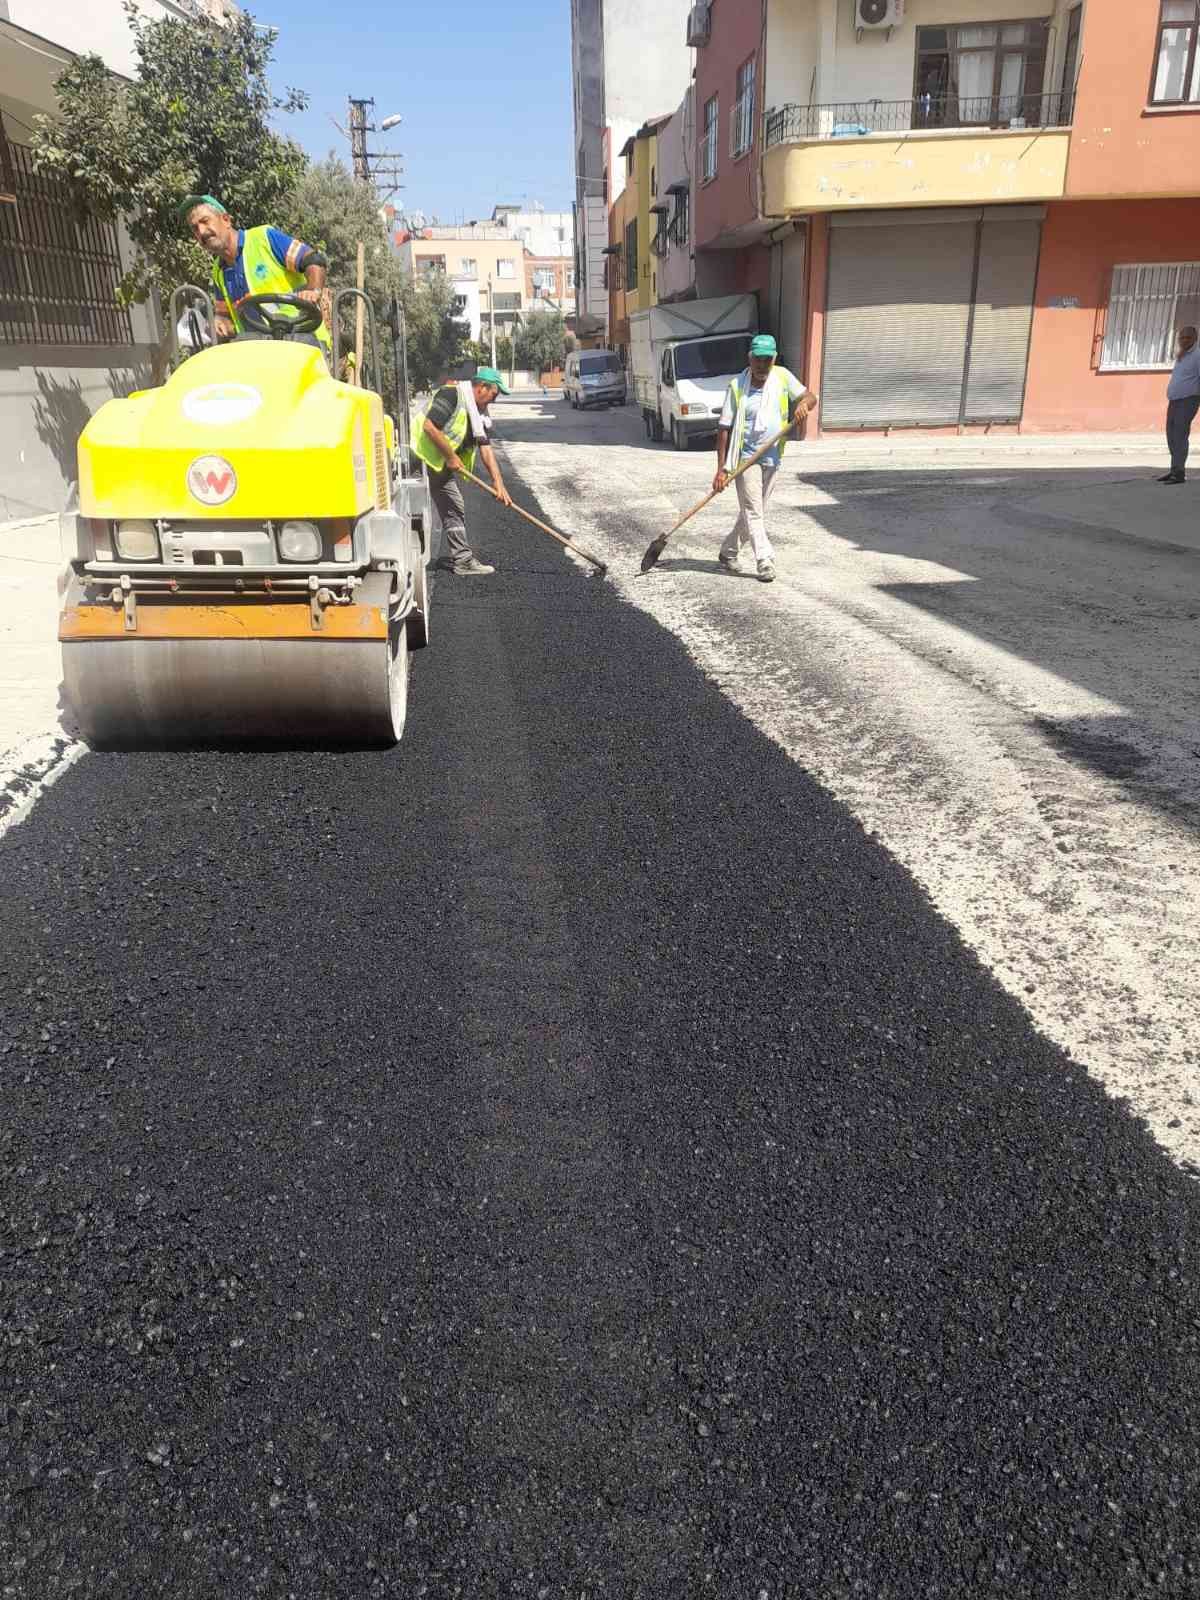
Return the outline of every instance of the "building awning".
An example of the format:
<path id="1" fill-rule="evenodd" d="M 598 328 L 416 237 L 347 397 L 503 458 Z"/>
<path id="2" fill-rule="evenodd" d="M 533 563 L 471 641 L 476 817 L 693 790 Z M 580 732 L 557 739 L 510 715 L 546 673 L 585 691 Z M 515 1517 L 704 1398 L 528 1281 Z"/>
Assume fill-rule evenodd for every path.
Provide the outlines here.
<path id="1" fill-rule="evenodd" d="M 682 193 L 686 193 L 690 191 L 690 183 L 686 180 L 679 180 L 668 185 L 665 192 L 669 194 L 676 195 Z"/>
<path id="2" fill-rule="evenodd" d="M 616 243 L 605 247 L 600 253 L 603 255 L 616 255 L 622 253 L 622 243 Z"/>

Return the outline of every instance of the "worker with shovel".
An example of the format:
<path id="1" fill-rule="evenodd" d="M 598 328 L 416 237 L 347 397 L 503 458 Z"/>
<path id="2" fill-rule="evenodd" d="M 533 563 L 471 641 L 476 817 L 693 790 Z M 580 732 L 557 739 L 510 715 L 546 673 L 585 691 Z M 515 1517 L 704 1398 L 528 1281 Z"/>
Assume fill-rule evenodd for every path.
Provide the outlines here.
<path id="1" fill-rule="evenodd" d="M 717 428 L 717 469 L 713 482 L 713 494 L 720 493 L 734 475 L 740 512 L 719 550 L 718 562 L 729 572 L 740 572 L 740 546 L 751 543 L 759 581 L 774 581 L 774 553 L 766 530 L 765 513 L 787 440 L 779 438 L 760 456 L 763 444 L 801 422 L 817 405 L 817 398 L 796 376 L 776 363 L 777 348 L 774 336 L 759 333 L 751 340 L 749 367 L 731 382 Z"/>
<path id="2" fill-rule="evenodd" d="M 493 449 L 489 441 L 486 416 L 489 406 L 499 393 L 509 393 L 496 369 L 480 366 L 473 380 L 446 385 L 438 389 L 413 430 L 413 450 L 427 468 L 432 497 L 442 523 L 452 572 L 457 576 L 483 576 L 493 574 L 495 567 L 477 559 L 467 539 L 465 501 L 455 474 L 472 472 L 477 449 L 492 480 L 494 497 L 504 506 L 512 505 Z"/>

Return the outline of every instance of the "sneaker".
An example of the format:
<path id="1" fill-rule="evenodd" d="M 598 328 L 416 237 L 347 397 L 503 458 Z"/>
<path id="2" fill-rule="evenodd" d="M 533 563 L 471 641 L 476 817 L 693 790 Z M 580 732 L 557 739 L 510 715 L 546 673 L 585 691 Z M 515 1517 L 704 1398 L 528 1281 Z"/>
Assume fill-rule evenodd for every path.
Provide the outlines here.
<path id="1" fill-rule="evenodd" d="M 760 582 L 768 583 L 774 581 L 775 577 L 775 571 L 773 562 L 766 560 L 757 562 L 757 576 Z"/>
<path id="2" fill-rule="evenodd" d="M 742 569 L 740 559 L 737 553 L 729 553 L 722 549 L 718 555 L 718 561 L 721 567 L 732 573 L 740 573 Z"/>
<path id="3" fill-rule="evenodd" d="M 453 565 L 452 571 L 455 576 L 483 576 L 493 574 L 496 570 L 494 566 L 481 561 L 473 555 L 469 559 Z"/>

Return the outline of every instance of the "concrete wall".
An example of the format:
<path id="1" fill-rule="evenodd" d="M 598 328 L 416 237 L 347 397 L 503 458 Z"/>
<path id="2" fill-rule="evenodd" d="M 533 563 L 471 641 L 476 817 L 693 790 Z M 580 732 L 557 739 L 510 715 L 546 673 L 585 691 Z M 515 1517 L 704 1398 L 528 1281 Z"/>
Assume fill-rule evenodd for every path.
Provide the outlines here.
<path id="1" fill-rule="evenodd" d="M 762 109 L 761 7 L 742 0 L 712 0 L 710 43 L 696 52 L 696 150 L 695 235 L 697 250 L 711 245 L 723 235 L 757 218 L 757 154 L 760 140 L 757 136 L 750 150 L 735 159 L 731 155 L 731 128 L 736 95 L 737 73 L 748 57 L 756 54 L 758 69 L 757 113 Z M 703 180 L 702 149 L 704 108 L 714 94 L 719 95 L 719 120 L 717 144 L 717 175 L 709 181 Z"/>
<path id="2" fill-rule="evenodd" d="M 1061 198 L 1065 190 L 1069 131 L 978 132 L 955 129 L 778 145 L 767 151 L 764 160 L 764 210 L 771 216 L 801 215 L 816 210 L 855 209 L 1038 201 Z"/>
<path id="3" fill-rule="evenodd" d="M 89 0 L 86 5 L 79 0 L 5 0 L 0 15 L 26 31 L 76 54 L 97 53 L 115 73 L 131 78 L 135 69 L 132 39 L 121 0 Z M 154 0 L 138 0 L 138 11 L 151 20 L 186 15 L 180 8 Z"/>
<path id="4" fill-rule="evenodd" d="M 604 119 L 613 128 L 614 146 L 618 151 L 627 138 L 649 119 L 667 114 L 679 103 L 691 79 L 692 55 L 686 44 L 686 23 L 692 0 L 608 0 L 604 0 Z"/>
<path id="5" fill-rule="evenodd" d="M 1071 0 L 906 0 L 903 20 L 892 32 L 867 30 L 858 38 L 850 0 L 768 0 L 768 47 L 764 105 L 768 108 L 791 104 L 825 104 L 863 100 L 899 101 L 913 99 L 917 27 L 1045 18 L 1051 19 L 1043 93 L 1060 88 L 1066 14 Z M 1108 6 L 1116 19 L 1143 6 L 1157 14 L 1157 0 L 1089 0 L 1093 6 Z"/>
<path id="6" fill-rule="evenodd" d="M 1148 104 L 1156 61 L 1158 0 L 1090 0 L 1083 28 L 1082 59 L 1067 184 L 1068 198 L 1195 196 L 1200 193 L 1200 124 L 1196 107 L 1176 109 L 1154 107 Z"/>
<path id="7" fill-rule="evenodd" d="M 1200 206 L 1151 201 L 1064 203 L 1047 207 L 1039 266 L 1022 431 L 1145 431 L 1159 427 L 1165 418 L 1167 371 L 1103 372 L 1099 370 L 1104 314 L 1114 264 L 1200 261 Z"/>
<path id="8" fill-rule="evenodd" d="M 672 183 L 687 182 L 693 205 L 692 222 L 694 227 L 694 185 L 693 180 L 695 156 L 694 101 L 690 87 L 676 112 L 658 132 L 658 185 L 661 198 L 674 209 L 675 199 L 668 192 Z M 690 237 L 682 246 L 671 243 L 665 256 L 658 260 L 658 297 L 660 301 L 677 298 L 687 294 L 694 287 L 693 244 Z"/>

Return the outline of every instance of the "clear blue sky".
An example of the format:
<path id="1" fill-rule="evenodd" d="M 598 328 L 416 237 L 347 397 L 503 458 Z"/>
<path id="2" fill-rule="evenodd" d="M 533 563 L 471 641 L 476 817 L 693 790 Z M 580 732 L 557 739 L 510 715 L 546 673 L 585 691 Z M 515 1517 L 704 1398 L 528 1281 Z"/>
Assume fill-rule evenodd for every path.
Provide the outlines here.
<path id="1" fill-rule="evenodd" d="M 375 98 L 375 120 L 397 111 L 405 121 L 389 134 L 370 136 L 369 147 L 404 155 L 404 187 L 392 200 L 399 208 L 420 209 L 447 222 L 489 216 L 493 204 L 542 201 L 548 210 L 569 210 L 573 194 L 570 0 L 455 0 L 432 3 L 374 0 L 243 0 L 256 21 L 279 29 L 272 79 L 274 87 L 294 86 L 309 94 L 309 110 L 296 117 L 281 117 L 277 125 L 318 158 L 333 148 L 348 162 L 348 145 L 328 119 L 346 125 L 346 97 Z"/>

